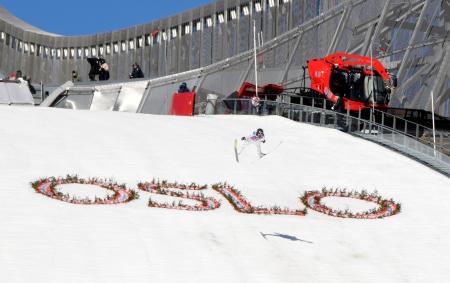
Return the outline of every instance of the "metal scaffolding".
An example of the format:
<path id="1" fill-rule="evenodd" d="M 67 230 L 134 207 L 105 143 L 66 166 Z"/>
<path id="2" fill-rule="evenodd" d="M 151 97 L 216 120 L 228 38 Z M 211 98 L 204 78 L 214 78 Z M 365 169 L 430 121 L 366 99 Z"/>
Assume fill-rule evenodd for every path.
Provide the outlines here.
<path id="1" fill-rule="evenodd" d="M 430 91 L 434 92 L 435 108 L 440 115 L 450 117 L 450 57 L 449 53 L 450 29 L 450 2 L 445 0 L 383 0 L 311 1 L 303 0 L 275 1 L 272 7 L 267 1 L 223 0 L 169 18 L 125 30 L 85 37 L 63 37 L 40 32 L 17 23 L 2 10 L 0 14 L 0 71 L 20 70 L 37 80 L 56 85 L 68 81 L 70 72 L 75 69 L 81 74 L 87 74 L 88 66 L 85 57 L 101 51 L 110 66 L 111 76 L 115 81 L 124 82 L 132 62 L 140 62 L 149 80 L 138 111 L 146 113 L 167 113 L 166 106 L 178 82 L 186 81 L 197 90 L 199 100 L 205 100 L 208 93 L 225 96 L 236 90 L 243 81 L 254 82 L 255 64 L 258 69 L 258 84 L 277 83 L 290 86 L 298 86 L 302 77 L 303 67 L 308 59 L 326 56 L 335 51 L 365 55 L 372 54 L 382 62 L 390 72 L 398 77 L 398 87 L 392 97 L 390 106 L 430 110 Z M 259 47 L 256 62 L 252 55 L 253 43 L 253 19 L 256 25 L 256 31 L 264 43 Z M 256 3 L 261 3 L 257 10 Z"/>

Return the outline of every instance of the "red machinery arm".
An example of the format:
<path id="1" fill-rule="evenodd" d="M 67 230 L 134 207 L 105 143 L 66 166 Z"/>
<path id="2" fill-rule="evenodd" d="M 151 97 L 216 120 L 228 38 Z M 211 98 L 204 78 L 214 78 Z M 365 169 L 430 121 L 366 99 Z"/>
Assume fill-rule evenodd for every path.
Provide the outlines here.
<path id="1" fill-rule="evenodd" d="M 389 81 L 389 75 L 384 67 L 377 59 L 368 57 L 358 55 L 350 54 L 339 53 L 335 53 L 324 58 L 326 62 L 327 62 L 336 66 L 341 67 L 364 66 L 373 66 L 373 70 L 375 70 L 385 81 Z"/>

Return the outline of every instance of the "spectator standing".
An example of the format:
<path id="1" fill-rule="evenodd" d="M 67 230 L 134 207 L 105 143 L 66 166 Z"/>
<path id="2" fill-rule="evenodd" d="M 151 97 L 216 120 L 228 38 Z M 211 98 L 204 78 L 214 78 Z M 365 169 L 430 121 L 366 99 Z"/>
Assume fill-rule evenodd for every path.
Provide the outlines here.
<path id="1" fill-rule="evenodd" d="M 100 67 L 100 63 L 98 58 L 96 57 L 89 57 L 91 58 L 87 58 L 87 60 L 91 67 L 88 76 L 91 82 L 96 80 L 96 75 L 99 75 Z"/>
<path id="2" fill-rule="evenodd" d="M 109 67 L 105 60 L 106 59 L 100 58 L 99 61 L 100 65 L 99 76 L 99 81 L 108 80 L 110 76 L 109 71 Z"/>
<path id="3" fill-rule="evenodd" d="M 32 84 L 31 83 L 31 77 L 27 76 L 26 77 L 25 75 L 24 80 L 27 82 L 29 90 L 30 90 L 31 94 L 36 94 L 36 90 Z"/>
<path id="4" fill-rule="evenodd" d="M 139 65 L 140 64 L 134 63 L 132 66 L 132 71 L 129 75 L 130 80 L 131 79 L 140 78 L 144 78 L 144 74 Z"/>
<path id="5" fill-rule="evenodd" d="M 188 83 L 184 82 L 180 84 L 178 91 L 178 93 L 183 93 L 190 92 L 190 90 L 187 86 L 187 84 Z"/>

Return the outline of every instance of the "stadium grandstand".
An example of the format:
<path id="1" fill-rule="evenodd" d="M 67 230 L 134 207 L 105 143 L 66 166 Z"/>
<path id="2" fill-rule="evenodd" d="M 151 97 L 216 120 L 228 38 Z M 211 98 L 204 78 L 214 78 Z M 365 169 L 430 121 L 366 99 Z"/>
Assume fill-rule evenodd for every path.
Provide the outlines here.
<path id="1" fill-rule="evenodd" d="M 166 18 L 122 30 L 85 36 L 62 36 L 46 32 L 32 26 L 15 17 L 4 9 L 0 8 L 0 72 L 7 73 L 18 70 L 32 78 L 37 90 L 50 92 L 56 87 L 70 81 L 72 72 L 76 71 L 79 77 L 74 86 L 67 84 L 63 88 L 69 94 L 78 95 L 73 102 L 80 108 L 93 108 L 95 86 L 101 85 L 116 96 L 129 80 L 130 66 L 135 62 L 139 63 L 145 75 L 132 95 L 133 107 L 115 107 L 111 109 L 157 114 L 169 113 L 172 96 L 180 83 L 184 82 L 197 93 L 196 102 L 205 102 L 208 93 L 224 97 L 237 90 L 244 81 L 254 81 L 254 59 L 252 51 L 256 37 L 259 84 L 279 84 L 289 87 L 299 86 L 302 76 L 302 69 L 310 58 L 322 57 L 335 52 L 340 52 L 370 56 L 378 59 L 393 74 L 398 78 L 398 87 L 392 95 L 390 106 L 431 111 L 430 93 L 433 92 L 436 112 L 445 117 L 450 116 L 450 54 L 449 50 L 450 18 L 450 2 L 439 0 L 385 0 L 381 1 L 359 0 L 340 1 L 272 0 L 257 1 L 239 0 L 222 0 Z M 109 64 L 110 81 L 91 84 L 88 75 L 90 66 L 86 58 L 101 57 Z"/>

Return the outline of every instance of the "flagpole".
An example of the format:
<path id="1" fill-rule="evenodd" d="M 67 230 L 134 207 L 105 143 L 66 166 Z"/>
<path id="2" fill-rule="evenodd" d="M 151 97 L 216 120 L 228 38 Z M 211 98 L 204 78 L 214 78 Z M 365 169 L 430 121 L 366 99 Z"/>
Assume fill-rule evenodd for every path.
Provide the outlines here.
<path id="1" fill-rule="evenodd" d="M 256 22 L 257 21 L 253 20 L 253 29 L 254 53 L 254 60 L 255 78 L 255 96 L 258 97 L 258 82 L 257 65 L 257 53 L 256 36 Z"/>
<path id="2" fill-rule="evenodd" d="M 371 75 L 371 87 L 372 105 L 372 114 L 370 118 L 374 123 L 376 122 L 375 113 L 375 106 L 374 108 L 376 98 L 374 92 L 374 76 L 373 57 L 373 40 L 370 45 L 370 54 L 371 70 L 372 74 Z"/>
<path id="3" fill-rule="evenodd" d="M 434 94 L 432 90 L 430 94 L 431 96 L 431 101 L 432 115 L 432 119 L 433 135 L 433 139 L 434 155 L 436 158 L 436 138 L 435 125 L 435 121 L 434 110 L 435 112 L 434 105 Z"/>
<path id="4" fill-rule="evenodd" d="M 372 74 L 371 87 L 372 100 L 373 115 L 375 115 L 375 111 L 374 104 L 375 106 L 375 101 L 374 86 L 374 76 L 373 59 L 373 41 L 371 44 L 370 52 L 371 52 L 370 56 L 371 60 L 371 70 Z"/>

